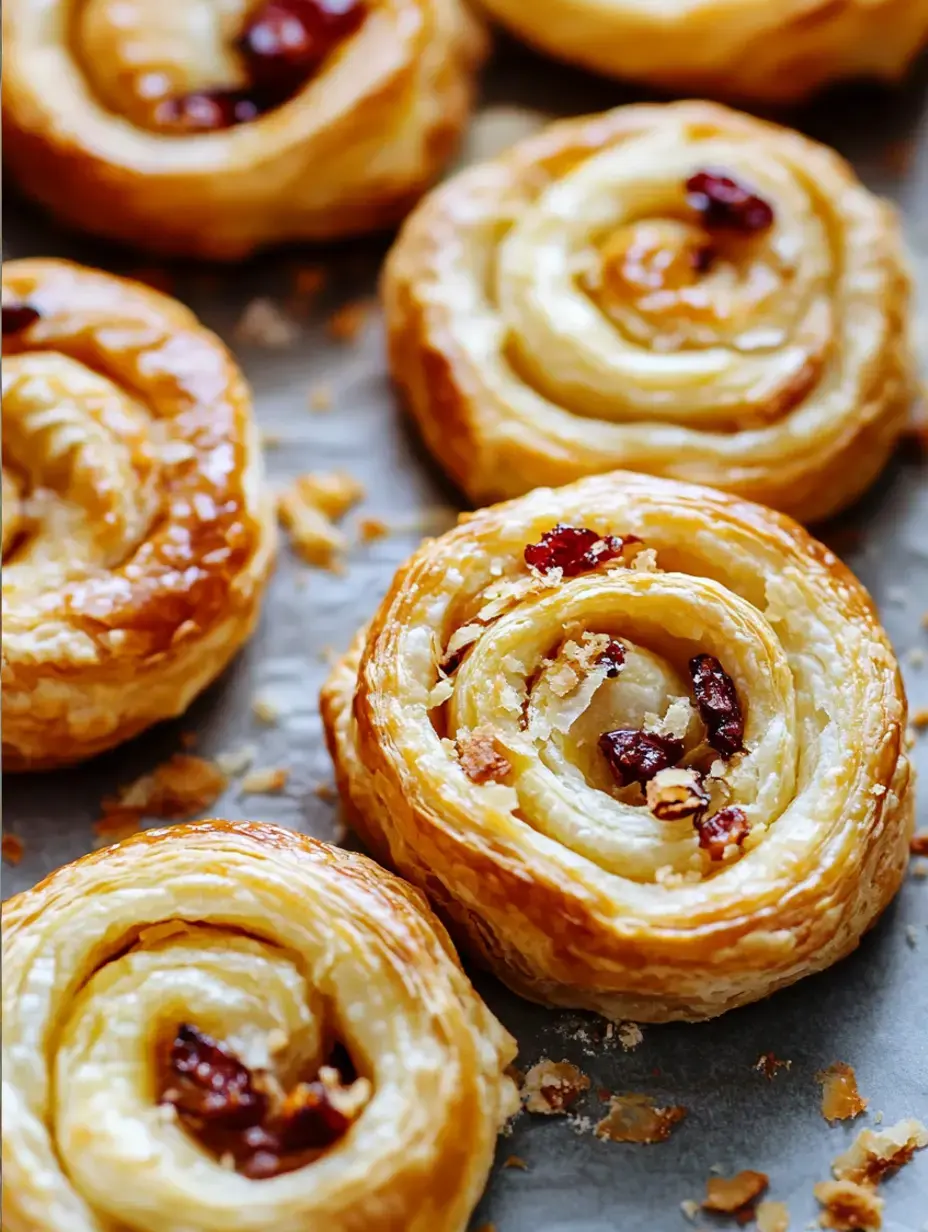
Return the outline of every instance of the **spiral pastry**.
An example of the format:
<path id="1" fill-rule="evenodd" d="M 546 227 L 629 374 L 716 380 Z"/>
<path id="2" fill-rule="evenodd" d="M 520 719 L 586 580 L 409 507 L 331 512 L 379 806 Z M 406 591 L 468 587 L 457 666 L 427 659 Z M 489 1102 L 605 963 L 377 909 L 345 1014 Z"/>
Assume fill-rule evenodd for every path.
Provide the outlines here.
<path id="1" fill-rule="evenodd" d="M 466 944 L 514 990 L 533 999 L 641 1021 L 706 1018 L 766 995 L 847 955 L 897 891 L 906 865 L 913 810 L 904 740 L 906 704 L 896 662 L 866 593 L 836 557 L 783 515 L 695 486 L 617 471 L 465 516 L 457 529 L 424 544 L 398 575 L 367 632 L 335 670 L 323 692 L 323 715 L 348 815 L 379 858 L 426 891 Z"/>
<path id="2" fill-rule="evenodd" d="M 661 0 L 546 0 L 529 6 L 520 0 L 482 0 L 487 10 L 520 37 L 553 56 L 608 74 L 666 88 L 672 91 L 778 103 L 797 101 L 828 83 L 845 78 L 870 77 L 892 81 L 901 77 L 928 38 L 928 0 Z"/>
<path id="3" fill-rule="evenodd" d="M 484 52 L 483 32 L 458 0 L 119 0 L 7 0 L 3 7 L 5 155 L 25 191 L 66 221 L 82 229 L 168 254 L 233 260 L 271 242 L 344 236 L 390 225 L 402 216 L 450 156 L 470 107 L 474 72 Z"/>
<path id="4" fill-rule="evenodd" d="M 282 1232 L 463 1232 L 491 1166 L 498 1127 L 517 1102 L 513 1082 L 502 1072 L 514 1055 L 514 1042 L 479 999 L 457 963 L 451 943 L 419 894 L 366 859 L 276 827 L 257 823 L 208 822 L 146 833 L 65 866 L 3 907 L 4 1232 Z"/>
<path id="5" fill-rule="evenodd" d="M 6 262 L 3 272 L 3 765 L 10 770 L 72 763 L 117 744 L 157 721 L 180 713 L 225 666 L 253 629 L 273 553 L 274 532 L 248 390 L 240 371 L 222 344 L 183 305 L 142 285 L 60 260 Z"/>
<path id="6" fill-rule="evenodd" d="M 836 154 L 793 132 L 708 103 L 622 107 L 606 114 L 559 122 L 493 161 L 466 170 L 435 191 L 408 220 L 387 262 L 384 286 L 392 372 L 434 455 L 477 504 L 620 467 L 718 486 L 809 520 L 824 517 L 852 501 L 877 476 L 904 425 L 914 379 L 907 338 L 908 280 L 894 213 L 859 184 Z"/>

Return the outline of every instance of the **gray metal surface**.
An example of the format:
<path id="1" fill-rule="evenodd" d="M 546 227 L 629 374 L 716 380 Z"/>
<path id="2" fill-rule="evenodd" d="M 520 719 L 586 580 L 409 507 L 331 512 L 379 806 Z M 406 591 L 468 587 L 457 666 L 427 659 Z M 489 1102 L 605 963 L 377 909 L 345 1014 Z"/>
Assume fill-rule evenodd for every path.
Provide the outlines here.
<path id="1" fill-rule="evenodd" d="M 600 1026 L 594 1018 L 545 1011 L 517 999 L 477 972 L 478 986 L 518 1040 L 523 1067 L 543 1056 L 572 1059 L 592 1077 L 593 1093 L 582 1111 L 601 1116 L 596 1088 L 642 1092 L 688 1108 L 689 1116 L 665 1144 L 646 1146 L 607 1144 L 557 1118 L 521 1117 L 499 1148 L 497 1165 L 473 1226 L 491 1220 L 499 1232 L 686 1232 L 680 1201 L 700 1197 L 711 1167 L 761 1169 L 771 1176 L 771 1196 L 788 1202 L 795 1230 L 817 1217 L 812 1187 L 861 1126 L 881 1110 L 887 1124 L 905 1115 L 928 1115 L 928 880 L 909 877 L 895 904 L 855 954 L 837 967 L 761 1003 L 702 1026 L 650 1027 L 634 1052 L 593 1042 Z M 258 635 L 225 676 L 184 717 L 74 771 L 5 780 L 6 828 L 27 844 L 21 864 L 3 870 L 3 893 L 10 894 L 90 849 L 101 798 L 178 750 L 181 731 L 197 730 L 203 756 L 254 743 L 257 766 L 288 766 L 291 778 L 284 795 L 240 798 L 232 788 L 210 812 L 231 817 L 261 817 L 329 839 L 336 835 L 337 811 L 313 792 L 332 779 L 316 706 L 328 648 L 343 649 L 357 625 L 369 615 L 419 535 L 410 531 L 352 550 L 344 577 L 306 569 L 284 547 Z M 328 285 L 294 347 L 278 352 L 235 346 L 254 388 L 260 427 L 280 441 L 266 452 L 269 474 L 276 483 L 307 470 L 345 468 L 364 482 L 369 493 L 360 513 L 390 520 L 456 501 L 398 413 L 384 370 L 380 323 L 373 318 L 355 346 L 328 339 L 323 321 L 336 305 L 372 293 L 385 242 L 377 239 L 320 252 L 278 252 L 233 269 L 173 266 L 174 291 L 228 340 L 245 304 L 257 294 L 284 300 L 298 264 L 325 263 Z M 924 463 L 900 455 L 874 491 L 843 521 L 841 537 L 831 541 L 874 593 L 903 662 L 912 709 L 928 706 L 928 668 L 916 665 L 928 643 L 920 618 L 928 606 L 928 484 Z M 928 361 L 928 62 L 895 94 L 865 87 L 845 90 L 788 120 L 850 156 L 866 183 L 900 202 L 922 292 L 921 355 Z M 631 100 L 620 87 L 554 66 L 506 43 L 489 71 L 476 145 L 520 132 L 538 114 L 574 114 Z M 121 272 L 151 265 L 144 256 L 69 236 L 8 194 L 6 255 L 65 255 Z M 928 1231 L 928 1151 L 883 1186 L 888 1232 Z M 830 1129 L 821 1117 L 816 1072 L 837 1058 L 853 1064 L 871 1107 L 866 1118 Z M 255 692 L 277 701 L 285 713 L 277 727 L 261 726 L 250 711 Z M 316 415 L 307 410 L 307 390 L 317 382 L 332 385 L 334 409 Z M 793 1063 L 770 1082 L 752 1068 L 767 1050 Z M 928 773 L 928 735 L 914 750 L 923 774 Z M 528 1171 L 501 1167 L 511 1153 L 527 1161 Z M 928 826 L 927 792 L 920 806 L 920 828 Z M 698 1227 L 722 1226 L 702 1215 Z"/>

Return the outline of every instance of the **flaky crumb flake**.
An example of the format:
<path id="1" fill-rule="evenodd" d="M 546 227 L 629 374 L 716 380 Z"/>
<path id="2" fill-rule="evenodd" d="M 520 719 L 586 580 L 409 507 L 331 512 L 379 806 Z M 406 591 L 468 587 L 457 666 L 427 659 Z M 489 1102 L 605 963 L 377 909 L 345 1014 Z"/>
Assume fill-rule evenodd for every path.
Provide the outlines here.
<path id="1" fill-rule="evenodd" d="M 246 306 L 234 330 L 235 339 L 240 344 L 260 347 L 265 349 L 280 350 L 292 347 L 299 338 L 300 330 L 296 323 L 283 313 L 281 309 L 269 298 L 260 297 L 250 301 Z"/>
<path id="2" fill-rule="evenodd" d="M 787 1205 L 781 1201 L 761 1201 L 757 1207 L 755 1213 L 757 1232 L 788 1232 L 790 1224 L 789 1211 Z"/>
<path id="3" fill-rule="evenodd" d="M 615 1142 L 651 1144 L 665 1141 L 670 1135 L 675 1125 L 686 1117 L 686 1109 L 681 1106 L 657 1106 L 651 1097 L 645 1094 L 629 1093 L 610 1096 L 608 1113 L 595 1125 L 595 1133 L 598 1138 Z"/>
<path id="4" fill-rule="evenodd" d="M 886 1174 L 894 1171 L 908 1163 L 916 1151 L 928 1145 L 928 1128 L 917 1119 L 909 1118 L 901 1121 L 892 1126 L 877 1130 L 867 1129 L 861 1130 L 849 1149 L 833 1161 L 832 1169 L 836 1179 L 876 1185 Z"/>
<path id="5" fill-rule="evenodd" d="M 307 563 L 334 571 L 338 571 L 340 554 L 347 548 L 347 539 L 333 524 L 365 495 L 363 484 L 344 472 L 305 474 L 294 479 L 290 485 L 278 495 L 278 518 L 289 533 L 292 544 Z"/>
<path id="6" fill-rule="evenodd" d="M 338 341 L 349 343 L 353 342 L 358 338 L 371 314 L 374 304 L 369 300 L 358 300 L 343 305 L 330 316 L 327 325 L 327 332 L 330 337 Z"/>
<path id="7" fill-rule="evenodd" d="M 882 1226 L 883 1199 L 876 1194 L 872 1188 L 846 1180 L 820 1182 L 814 1186 L 814 1195 L 823 1208 L 819 1221 L 821 1226 L 839 1232 L 856 1232 L 861 1229 L 867 1232 L 877 1232 Z"/>
<path id="8" fill-rule="evenodd" d="M 590 1079 L 576 1066 L 566 1061 L 556 1062 L 543 1058 L 528 1070 L 524 1076 L 522 1088 L 522 1100 L 527 1112 L 544 1115 L 565 1114 L 570 1105 L 590 1086 Z"/>
<path id="9" fill-rule="evenodd" d="M 721 1213 L 732 1214 L 752 1205 L 766 1189 L 770 1181 L 766 1174 L 752 1170 L 743 1170 L 732 1177 L 714 1176 L 709 1177 L 706 1182 L 706 1196 L 702 1204 L 705 1210 Z"/>
<path id="10" fill-rule="evenodd" d="M 832 1124 L 840 1120 L 851 1119 L 859 1115 L 866 1109 L 868 1101 L 861 1096 L 858 1089 L 855 1071 L 851 1066 L 843 1062 L 835 1062 L 816 1076 L 822 1087 L 821 1111 L 824 1118 Z"/>
<path id="11" fill-rule="evenodd" d="M 19 836 L 9 833 L 3 835 L 0 844 L 0 849 L 4 861 L 12 866 L 18 865 L 21 861 L 25 852 L 25 844 Z"/>
<path id="12" fill-rule="evenodd" d="M 289 779 L 289 771 L 285 768 L 264 768 L 251 771 L 240 781 L 239 788 L 240 794 L 275 794 L 281 792 L 286 786 Z"/>
<path id="13" fill-rule="evenodd" d="M 119 825 L 128 825 L 132 813 L 137 820 L 144 815 L 169 821 L 191 816 L 205 809 L 215 801 L 227 785 L 227 778 L 218 764 L 200 757 L 179 753 L 122 789 L 115 797 L 105 798 L 102 805 L 103 817 L 97 824 L 98 834 L 108 818 L 119 818 Z"/>

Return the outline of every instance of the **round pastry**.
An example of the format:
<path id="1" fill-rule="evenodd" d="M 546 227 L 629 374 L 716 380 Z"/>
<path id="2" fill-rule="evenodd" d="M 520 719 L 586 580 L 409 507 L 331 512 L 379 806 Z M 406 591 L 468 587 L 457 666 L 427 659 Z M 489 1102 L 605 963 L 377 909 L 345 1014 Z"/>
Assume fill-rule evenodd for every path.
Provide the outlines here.
<path id="1" fill-rule="evenodd" d="M 470 108 L 474 72 L 484 52 L 484 34 L 457 0 L 139 0 L 7 0 L 3 7 L 5 157 L 22 188 L 64 220 L 83 229 L 167 254 L 234 260 L 268 243 L 343 236 L 390 225 L 402 216 L 450 156 Z"/>
<path id="2" fill-rule="evenodd" d="M 145 833 L 64 867 L 3 906 L 4 1232 L 287 1232 L 463 1232 L 490 1170 L 498 1127 L 517 1105 L 514 1083 L 503 1072 L 515 1053 L 514 1042 L 478 997 L 461 970 L 447 936 L 419 894 L 365 858 L 267 824 L 207 822 Z"/>
<path id="3" fill-rule="evenodd" d="M 177 715 L 217 676 L 252 631 L 272 559 L 275 535 L 247 384 L 226 348 L 180 303 L 139 284 L 61 260 L 8 261 L 3 268 L 3 624 L 2 713 L 4 770 L 69 764 L 113 746 L 161 719 Z"/>
<path id="4" fill-rule="evenodd" d="M 605 114 L 559 122 L 491 162 L 465 170 L 432 193 L 407 222 L 387 262 L 384 286 L 392 372 L 433 454 L 477 504 L 620 467 L 722 487 L 807 520 L 825 517 L 851 502 L 879 473 L 904 425 L 915 382 L 907 335 L 908 279 L 894 210 L 867 191 L 837 154 L 797 134 L 708 103 L 627 106 Z"/>
<path id="5" fill-rule="evenodd" d="M 866 592 L 836 557 L 783 515 L 698 486 L 617 471 L 468 515 L 449 533 L 425 543 L 400 572 L 371 624 L 322 690 L 323 715 L 348 816 L 377 856 L 426 891 L 464 943 L 514 990 L 535 1000 L 641 1021 L 707 1018 L 760 998 L 845 956 L 889 902 L 903 878 L 913 822 L 905 744 L 906 703 L 897 665 Z"/>
<path id="6" fill-rule="evenodd" d="M 662 0 L 548 0 L 528 6 L 520 0 L 481 0 L 489 12 L 527 42 L 559 58 L 608 74 L 658 86 L 673 91 L 779 103 L 797 101 L 828 83 L 845 78 L 871 77 L 892 81 L 900 78 L 928 39 L 928 0 Z"/>

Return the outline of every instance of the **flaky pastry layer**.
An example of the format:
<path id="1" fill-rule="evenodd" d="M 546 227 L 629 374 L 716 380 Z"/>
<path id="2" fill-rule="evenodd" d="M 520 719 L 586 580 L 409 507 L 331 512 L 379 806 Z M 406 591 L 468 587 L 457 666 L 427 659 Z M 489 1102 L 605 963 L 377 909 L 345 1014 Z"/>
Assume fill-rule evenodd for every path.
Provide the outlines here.
<path id="1" fill-rule="evenodd" d="M 341 791 L 353 823 L 377 856 L 426 891 L 463 943 L 515 990 L 538 1001 L 644 1021 L 707 1018 L 769 994 L 847 955 L 897 891 L 906 865 L 913 810 L 904 740 L 906 705 L 897 665 L 866 592 L 835 556 L 784 515 L 703 488 L 619 471 L 466 515 L 456 529 L 424 544 L 399 573 L 376 615 L 322 690 L 322 711 Z M 741 750 L 716 753 L 687 675 L 693 657 L 711 655 L 723 667 L 740 702 L 744 724 Z M 575 572 L 527 567 L 524 553 L 557 524 L 625 539 L 620 551 Z M 663 741 L 678 769 L 620 786 L 600 748 L 603 735 L 622 732 Z M 702 819 L 680 811 L 657 816 L 681 778 L 702 801 Z M 709 814 L 729 826 L 730 839 L 713 846 Z"/>
<path id="2" fill-rule="evenodd" d="M 797 133 L 709 103 L 627 106 L 601 115 L 558 122 L 492 161 L 467 169 L 431 193 L 407 221 L 386 262 L 383 285 L 392 374 L 434 457 L 477 504 L 621 467 L 721 487 L 809 521 L 828 516 L 853 501 L 877 476 L 904 426 L 915 380 L 908 339 L 909 282 L 896 218 L 891 206 L 869 194 L 838 155 Z M 760 197 L 761 223 L 737 214 L 719 219 L 687 187 L 705 171 Z"/>
<path id="3" fill-rule="evenodd" d="M 270 825 L 215 821 L 149 832 L 70 864 L 3 905 L 4 1232 L 246 1232 L 356 1232 L 463 1232 L 485 1182 L 501 1120 L 514 1111 L 515 1086 L 502 1072 L 514 1055 L 515 1044 L 477 996 L 461 970 L 447 936 L 419 894 L 365 858 Z M 182 1023 L 194 1024 L 247 1061 L 253 1071 L 285 1085 L 318 1064 L 333 1036 L 346 1048 L 369 1090 L 369 1099 L 345 1135 L 300 1169 L 255 1181 L 213 1157 L 157 1099 L 159 1046 Z"/>
<path id="4" fill-rule="evenodd" d="M 523 39 L 551 55 L 608 74 L 648 83 L 674 91 L 778 103 L 797 101 L 832 81 L 863 76 L 893 81 L 901 76 L 928 39 L 928 0 L 661 0 L 546 0 L 529 6 L 520 0 L 481 0 L 487 10 Z"/>
<path id="5" fill-rule="evenodd" d="M 3 763 L 6 770 L 74 763 L 130 738 L 156 721 L 180 714 L 226 665 L 254 628 L 274 552 L 275 532 L 248 386 L 225 346 L 180 303 L 140 284 L 63 261 L 38 259 L 6 262 L 3 272 L 4 305 L 29 305 L 40 314 L 32 324 L 3 338 Z"/>
<path id="6" fill-rule="evenodd" d="M 172 132 L 153 129 L 148 118 L 161 92 L 230 91 L 242 84 L 243 66 L 235 47 L 247 19 L 260 7 L 249 0 L 159 0 L 83 0 L 77 8 L 67 0 L 9 0 L 3 10 L 5 158 L 25 191 L 72 225 L 164 254 L 235 260 L 266 244 L 304 239 L 327 239 L 389 226 L 403 216 L 450 156 L 469 112 L 474 72 L 485 51 L 484 33 L 458 0 L 365 0 L 365 19 L 287 101 L 249 120 L 215 131 Z"/>

